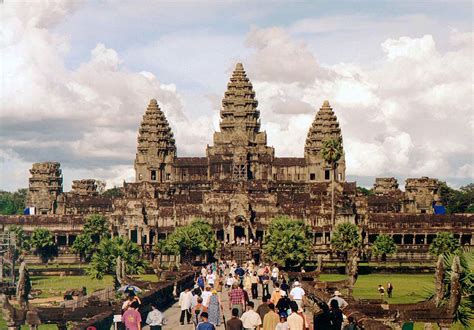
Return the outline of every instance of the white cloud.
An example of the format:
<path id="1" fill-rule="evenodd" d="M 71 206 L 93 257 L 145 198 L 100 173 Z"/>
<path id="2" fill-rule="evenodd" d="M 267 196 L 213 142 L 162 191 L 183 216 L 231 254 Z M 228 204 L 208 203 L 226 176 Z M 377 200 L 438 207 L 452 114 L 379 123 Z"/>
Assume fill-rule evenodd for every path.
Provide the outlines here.
<path id="1" fill-rule="evenodd" d="M 307 104 L 316 111 L 325 99 L 329 99 L 340 121 L 344 137 L 348 174 L 360 176 L 381 176 L 385 175 L 451 177 L 465 174 L 467 180 L 470 168 L 465 166 L 458 170 L 457 159 L 472 156 L 473 144 L 472 118 L 473 114 L 472 91 L 472 79 L 473 67 L 470 51 L 471 45 L 467 36 L 453 37 L 457 42 L 457 48 L 447 52 L 439 52 L 432 36 L 426 35 L 420 38 L 404 37 L 389 39 L 380 44 L 386 56 L 372 69 L 363 68 L 353 63 L 341 63 L 330 66 L 320 64 L 302 41 L 295 41 L 280 29 L 263 29 L 250 31 L 248 44 L 254 46 L 255 51 L 248 60 L 255 84 L 263 119 L 263 127 L 268 130 L 269 143 L 275 146 L 279 155 L 302 156 L 302 145 L 314 115 L 300 122 L 300 113 L 309 113 Z M 293 99 L 306 101 L 301 104 L 294 102 L 282 111 L 282 102 Z M 323 71 L 324 75 L 317 75 L 318 70 Z M 292 73 L 289 79 L 286 69 Z M 284 78 L 278 77 L 281 72 Z"/>

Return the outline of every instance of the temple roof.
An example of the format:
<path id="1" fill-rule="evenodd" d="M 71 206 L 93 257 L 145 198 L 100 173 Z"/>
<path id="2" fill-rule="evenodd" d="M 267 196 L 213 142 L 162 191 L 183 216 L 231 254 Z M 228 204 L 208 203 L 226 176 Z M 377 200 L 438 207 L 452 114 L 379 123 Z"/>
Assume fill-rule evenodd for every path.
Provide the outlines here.
<path id="1" fill-rule="evenodd" d="M 255 98 L 255 93 L 252 85 L 241 63 L 237 63 L 229 82 L 227 86 L 227 90 L 222 101 L 222 108 L 220 114 L 221 119 L 220 126 L 221 132 L 233 132 L 237 130 L 247 133 L 258 133 L 260 128 L 259 113 L 257 109 L 258 102 Z"/>
<path id="2" fill-rule="evenodd" d="M 163 112 L 162 112 L 155 99 L 151 99 L 143 118 L 139 131 L 138 140 L 138 151 L 145 151 L 149 149 L 154 149 L 158 152 L 162 152 L 166 153 L 170 152 L 176 152 L 175 140 L 170 126 Z"/>
<path id="3" fill-rule="evenodd" d="M 337 118 L 330 105 L 329 101 L 325 100 L 321 108 L 317 113 L 312 125 L 309 130 L 306 141 L 305 148 L 305 153 L 318 153 L 321 149 L 324 141 L 330 139 L 340 139 L 342 142 L 342 137 L 341 130 Z"/>

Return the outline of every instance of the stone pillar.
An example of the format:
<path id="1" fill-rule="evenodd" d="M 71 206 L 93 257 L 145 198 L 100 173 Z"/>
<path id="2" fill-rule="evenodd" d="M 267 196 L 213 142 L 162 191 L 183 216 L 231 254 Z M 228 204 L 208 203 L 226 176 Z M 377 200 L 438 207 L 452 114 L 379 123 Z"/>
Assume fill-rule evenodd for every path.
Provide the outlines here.
<path id="1" fill-rule="evenodd" d="M 143 229 L 141 228 L 137 228 L 137 244 L 140 245 L 142 244 Z"/>
<path id="2" fill-rule="evenodd" d="M 70 245 L 69 238 L 69 234 L 66 234 L 66 246 L 69 246 Z"/>
<path id="3" fill-rule="evenodd" d="M 57 246 L 58 240 L 58 235 L 56 232 L 54 235 L 54 242 Z"/>
<path id="4" fill-rule="evenodd" d="M 424 239 L 424 243 L 425 245 L 429 243 L 427 243 L 428 241 L 428 234 L 425 233 Z"/>
<path id="5" fill-rule="evenodd" d="M 230 230 L 230 242 L 233 243 L 235 242 L 234 228 L 231 226 L 229 226 Z"/>
<path id="6" fill-rule="evenodd" d="M 248 243 L 249 243 L 249 228 L 247 227 L 245 227 L 245 242 Z"/>

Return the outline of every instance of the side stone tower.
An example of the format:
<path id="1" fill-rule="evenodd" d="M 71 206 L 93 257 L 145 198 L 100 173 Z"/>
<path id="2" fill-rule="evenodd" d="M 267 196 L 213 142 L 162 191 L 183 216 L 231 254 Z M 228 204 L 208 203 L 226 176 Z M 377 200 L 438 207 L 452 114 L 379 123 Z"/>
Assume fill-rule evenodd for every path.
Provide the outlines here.
<path id="1" fill-rule="evenodd" d="M 149 104 L 141 122 L 141 126 L 139 130 L 137 151 L 134 165 L 136 174 L 136 182 L 166 182 L 172 180 L 172 167 L 176 154 L 176 149 L 175 140 L 170 126 L 164 114 L 159 107 L 156 100 L 152 99 Z"/>
<path id="2" fill-rule="evenodd" d="M 342 143 L 342 133 L 336 116 L 328 101 L 326 100 L 318 112 L 308 132 L 305 147 L 305 156 L 308 172 L 307 177 L 309 182 L 315 182 L 330 181 L 332 176 L 333 176 L 330 165 L 326 163 L 322 157 L 321 150 L 325 141 L 331 139 L 339 139 Z M 337 163 L 335 181 L 345 182 L 345 156 L 343 152 L 342 158 Z"/>
<path id="3" fill-rule="evenodd" d="M 229 82 L 222 102 L 220 128 L 220 132 L 214 132 L 214 146 L 208 147 L 207 154 L 210 164 L 210 179 L 230 179 L 236 181 L 267 179 L 271 177 L 271 162 L 274 156 L 274 149 L 267 146 L 267 139 L 266 132 L 260 132 L 260 112 L 257 108 L 258 104 L 253 87 L 241 63 L 237 63 Z"/>
<path id="4" fill-rule="evenodd" d="M 54 214 L 56 209 L 56 202 L 58 197 L 63 191 L 63 181 L 62 172 L 60 168 L 60 163 L 56 162 L 46 162 L 42 163 L 34 163 L 30 170 L 31 176 L 29 179 L 29 188 L 26 205 L 28 207 L 35 207 L 35 214 Z"/>

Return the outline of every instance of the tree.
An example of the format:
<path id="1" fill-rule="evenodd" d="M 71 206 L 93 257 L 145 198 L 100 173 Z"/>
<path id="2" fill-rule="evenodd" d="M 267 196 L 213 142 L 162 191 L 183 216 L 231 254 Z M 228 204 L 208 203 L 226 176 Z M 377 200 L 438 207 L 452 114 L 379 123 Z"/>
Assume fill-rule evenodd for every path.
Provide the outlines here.
<path id="1" fill-rule="evenodd" d="M 136 244 L 132 242 L 127 238 L 123 237 L 115 237 L 111 239 L 105 236 L 100 242 L 96 250 L 92 256 L 91 262 L 86 272 L 94 279 L 102 279 L 107 274 L 113 274 L 115 277 L 115 269 L 117 265 L 117 257 L 121 256 L 121 260 L 125 262 L 126 272 L 128 274 L 142 274 L 147 266 L 147 262 L 142 256 L 141 248 Z"/>
<path id="2" fill-rule="evenodd" d="M 54 238 L 52 234 L 49 230 L 42 228 L 37 228 L 32 234 L 30 238 L 30 243 L 31 247 L 35 249 L 35 253 L 40 255 L 43 261 L 46 262 L 52 256 L 56 253 L 56 247 L 54 242 Z"/>
<path id="3" fill-rule="evenodd" d="M 278 217 L 273 219 L 272 219 L 264 239 L 263 250 L 267 258 L 276 263 L 287 266 L 299 266 L 307 259 L 311 252 L 311 248 L 310 231 L 308 226 L 304 224 L 303 220 L 297 220 L 286 217 Z"/>
<path id="4" fill-rule="evenodd" d="M 396 252 L 397 248 L 392 237 L 384 234 L 380 235 L 379 234 L 374 242 L 372 249 L 373 252 L 376 257 L 380 255 L 381 255 L 382 259 L 382 261 L 386 261 L 386 256 L 392 254 Z"/>
<path id="5" fill-rule="evenodd" d="M 0 191 L 0 214 L 7 215 L 22 214 L 25 207 L 26 197 L 27 193 L 27 189 L 23 188 L 18 190 L 19 191 L 13 193 L 2 191 Z"/>
<path id="6" fill-rule="evenodd" d="M 346 263 L 346 271 L 348 266 L 347 262 L 349 253 L 357 251 L 361 246 L 362 240 L 357 225 L 349 223 L 342 223 L 337 226 L 335 231 L 333 231 L 331 241 L 332 246 L 336 251 L 341 252 Z"/>
<path id="7" fill-rule="evenodd" d="M 368 188 L 358 186 L 357 188 L 357 192 L 360 194 L 364 195 L 365 196 L 370 196 L 374 195 L 374 193 L 373 189 L 366 189 Z"/>
<path id="8" fill-rule="evenodd" d="M 323 146 L 321 151 L 322 157 L 331 168 L 332 175 L 331 176 L 331 223 L 334 224 L 335 215 L 334 190 L 334 183 L 336 175 L 337 162 L 339 161 L 343 154 L 342 142 L 341 139 L 329 139 L 323 143 Z"/>
<path id="9" fill-rule="evenodd" d="M 103 215 L 97 214 L 93 214 L 86 217 L 83 229 L 83 233 L 77 236 L 72 246 L 72 250 L 76 253 L 80 255 L 81 261 L 86 260 L 96 249 L 98 244 L 103 237 L 108 236 L 108 226 L 107 219 Z"/>
<path id="10" fill-rule="evenodd" d="M 172 234 L 168 236 L 164 242 L 159 244 L 156 248 L 162 253 L 167 254 L 180 255 L 184 260 L 182 261 L 190 261 L 193 257 L 205 253 L 214 254 L 217 247 L 217 241 L 211 226 L 208 223 L 201 219 L 196 219 L 189 225 L 177 228 Z"/>
<path id="11" fill-rule="evenodd" d="M 448 186 L 445 182 L 441 182 L 439 190 L 440 199 L 441 203 L 445 206 L 448 214 L 459 213 L 474 213 L 474 184 L 472 183 L 462 187 L 458 190 L 452 188 Z"/>
<path id="12" fill-rule="evenodd" d="M 458 240 L 455 239 L 453 234 L 448 232 L 440 232 L 433 241 L 430 245 L 429 252 L 433 255 L 437 256 L 442 254 L 453 253 L 459 250 L 460 246 Z"/>
<path id="13" fill-rule="evenodd" d="M 30 242 L 22 227 L 17 225 L 13 225 L 8 228 L 8 232 L 15 234 L 16 246 L 16 248 L 19 254 L 29 251 L 31 247 L 30 246 Z"/>
<path id="14" fill-rule="evenodd" d="M 117 198 L 122 197 L 124 196 L 123 189 L 121 188 L 115 187 L 105 190 L 102 194 L 102 196 L 110 198 Z"/>

